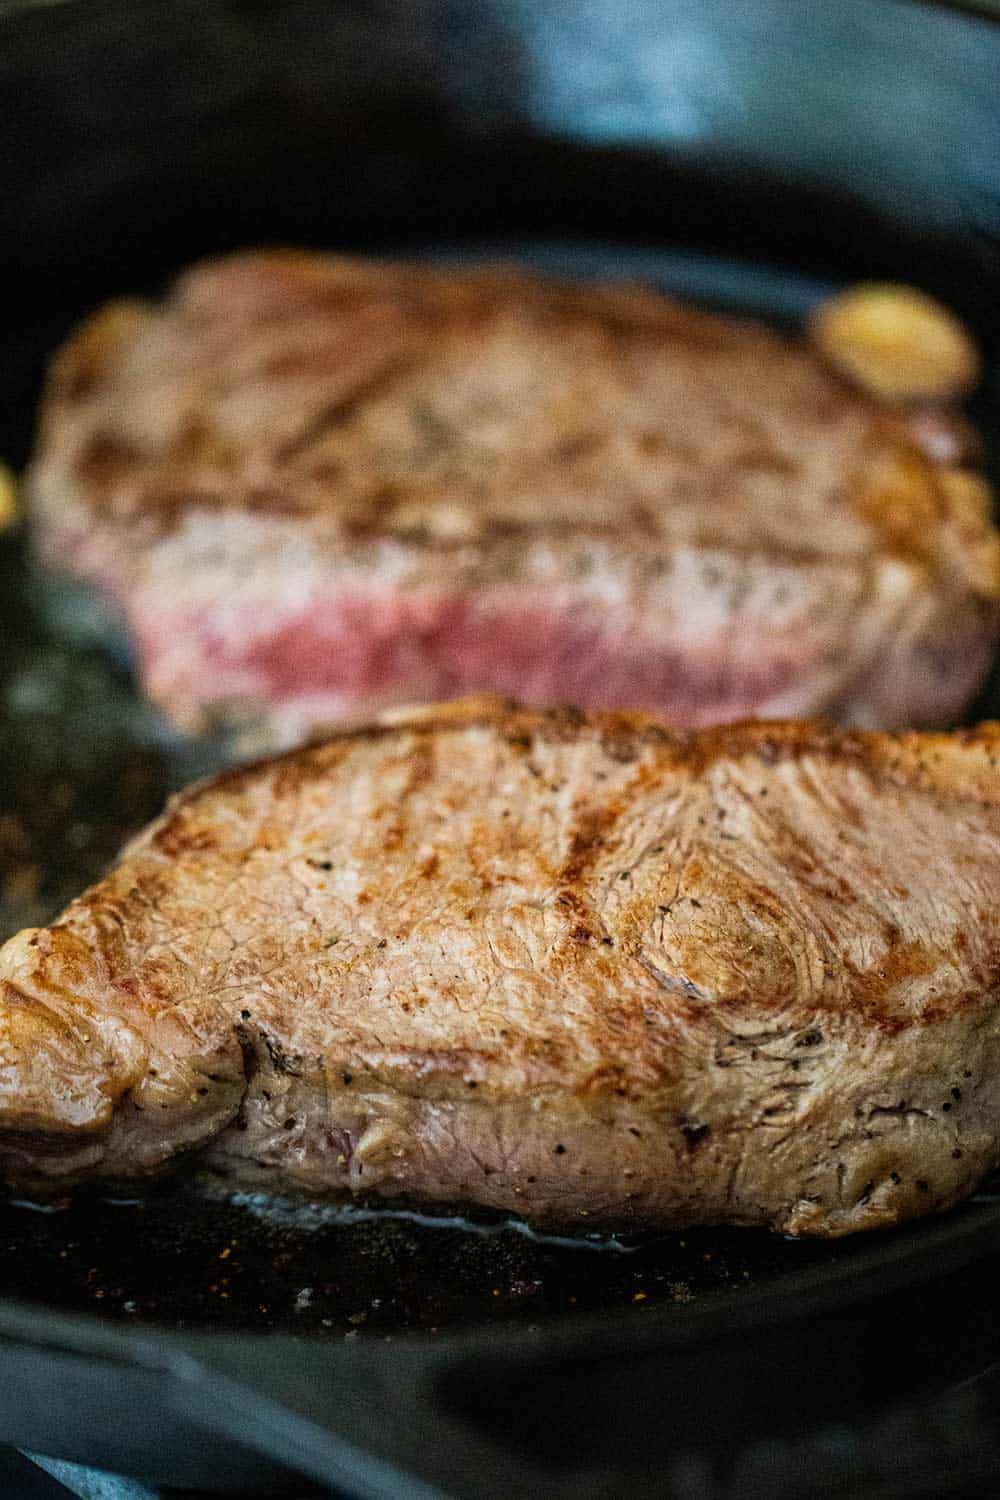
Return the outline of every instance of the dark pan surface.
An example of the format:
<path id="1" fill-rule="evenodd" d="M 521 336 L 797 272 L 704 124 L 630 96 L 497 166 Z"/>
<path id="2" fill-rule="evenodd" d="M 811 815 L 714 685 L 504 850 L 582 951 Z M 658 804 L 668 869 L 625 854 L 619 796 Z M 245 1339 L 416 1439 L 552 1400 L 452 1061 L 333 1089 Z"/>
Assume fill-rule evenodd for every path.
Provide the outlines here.
<path id="1" fill-rule="evenodd" d="M 787 1243 L 761 1232 L 709 1231 L 646 1237 L 559 1239 L 538 1237 L 511 1221 L 432 1214 L 412 1207 L 334 1207 L 253 1196 L 216 1197 L 211 1185 L 183 1179 L 127 1196 L 82 1199 L 60 1212 L 14 1203 L 0 1209 L 1 1293 L 72 1311 L 86 1310 L 140 1324 L 333 1334 L 429 1331 L 614 1309 L 678 1308 L 738 1298 L 790 1273 L 821 1268 L 850 1258 L 852 1247 Z"/>
<path id="2" fill-rule="evenodd" d="M 882 1259 L 923 1276 L 934 1258 L 1000 1237 L 1000 1204 L 987 1194 L 945 1219 L 887 1236 L 829 1245 L 788 1242 L 752 1231 L 700 1232 L 624 1240 L 542 1240 L 507 1222 L 429 1216 L 413 1209 L 338 1209 L 292 1201 L 271 1204 L 183 1174 L 176 1179 L 44 1210 L 16 1201 L 0 1205 L 0 1296 L 126 1322 L 183 1329 L 280 1330 L 332 1338 L 571 1319 L 601 1311 L 684 1321 L 700 1310 L 746 1310 L 771 1294 L 846 1280 Z M 137 695 L 121 650 L 108 643 L 87 604 L 33 572 L 22 535 L 0 541 L 0 936 L 47 920 L 106 867 L 124 838 L 158 812 L 167 794 L 226 759 L 225 745 L 179 743 Z M 504 245 L 434 253 L 517 254 L 556 270 L 641 276 L 711 305 L 795 322 L 822 293 L 825 285 L 788 274 L 705 257 L 607 246 Z M 30 446 L 30 420 L 45 357 L 81 308 L 64 307 L 6 350 L 1 454 L 20 466 Z M 1000 710 L 995 683 L 977 707 L 977 717 Z M 985 426 L 988 401 L 976 416 Z"/>
<path id="3" fill-rule="evenodd" d="M 182 1173 L 172 1180 L 115 1195 L 83 1196 L 56 1210 L 15 1200 L 0 1207 L 0 1294 L 71 1313 L 88 1312 L 135 1326 L 166 1326 L 183 1331 L 283 1332 L 329 1338 L 440 1332 L 481 1326 L 550 1324 L 553 1319 L 617 1312 L 687 1321 L 751 1314 L 764 1294 L 794 1293 L 804 1299 L 834 1283 L 850 1294 L 851 1278 L 886 1262 L 905 1277 L 932 1274 L 939 1255 L 965 1258 L 1000 1237 L 1000 1188 L 988 1188 L 952 1215 L 888 1235 L 830 1244 L 788 1241 L 761 1231 L 705 1230 L 642 1236 L 561 1238 L 536 1235 L 516 1221 L 427 1210 L 418 1205 L 335 1205 L 223 1191 L 218 1183 Z"/>

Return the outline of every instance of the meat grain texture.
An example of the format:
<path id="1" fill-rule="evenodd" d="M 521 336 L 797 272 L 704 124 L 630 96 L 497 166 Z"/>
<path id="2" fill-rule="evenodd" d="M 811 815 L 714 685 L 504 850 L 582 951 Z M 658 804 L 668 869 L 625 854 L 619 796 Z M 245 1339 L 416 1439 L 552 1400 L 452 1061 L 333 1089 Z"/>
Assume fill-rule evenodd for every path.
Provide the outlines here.
<path id="1" fill-rule="evenodd" d="M 976 367 L 973 350 L 936 400 L 933 314 L 904 343 L 904 376 L 924 354 L 919 402 L 871 396 L 837 371 L 877 373 L 886 356 L 882 302 L 877 340 L 854 304 L 815 325 L 827 363 L 806 339 L 699 312 L 636 286 L 564 284 L 508 269 L 448 270 L 273 251 L 242 255 L 189 270 L 163 303 L 112 303 L 74 335 L 53 364 L 27 490 L 43 557 L 101 590 L 123 617 L 146 691 L 186 730 L 240 726 L 256 745 L 296 743 L 318 727 L 363 722 L 386 706 L 491 690 L 537 704 L 647 709 L 690 727 L 749 716 L 825 715 L 876 727 L 938 725 L 955 717 L 984 678 L 1000 625 L 1000 551 L 972 442 L 953 405 Z M 894 343 L 891 393 L 908 390 Z"/>
<path id="2" fill-rule="evenodd" d="M 34 1185 L 155 1172 L 192 1151 L 216 1166 L 320 1191 L 484 1204 L 546 1222 L 768 1225 L 793 1235 L 837 1236 L 948 1208 L 1000 1161 L 1000 725 L 947 735 L 885 735 L 774 723 L 681 734 L 641 715 L 538 714 L 481 702 L 402 714 L 399 721 L 227 774 L 180 797 L 52 927 L 21 933 L 0 954 L 0 1160 L 7 1179 Z"/>

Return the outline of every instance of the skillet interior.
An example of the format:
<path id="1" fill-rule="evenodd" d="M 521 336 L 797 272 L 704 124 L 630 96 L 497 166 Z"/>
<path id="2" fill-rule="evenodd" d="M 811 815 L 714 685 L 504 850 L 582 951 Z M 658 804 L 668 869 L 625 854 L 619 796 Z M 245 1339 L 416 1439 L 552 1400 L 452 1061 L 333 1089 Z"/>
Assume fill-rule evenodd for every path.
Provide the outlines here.
<path id="1" fill-rule="evenodd" d="M 620 1241 L 540 1241 L 488 1217 L 430 1220 L 410 1211 L 347 1213 L 294 1202 L 267 1209 L 250 1197 L 227 1203 L 217 1188 L 185 1176 L 117 1196 L 83 1197 L 56 1213 L 15 1202 L 0 1205 L 0 1298 L 22 1298 L 54 1308 L 179 1329 L 280 1330 L 332 1338 L 579 1317 L 585 1311 L 684 1318 L 695 1307 L 723 1311 L 824 1276 L 836 1281 L 873 1256 L 871 1241 L 824 1245 L 792 1243 L 751 1231 L 700 1232 Z M 108 864 L 124 837 L 155 814 L 168 793 L 225 759 L 225 745 L 180 743 L 136 695 L 124 656 L 101 636 L 81 596 L 54 588 L 30 569 L 23 536 L 14 535 L 0 546 L 0 728 L 0 922 L 3 934 L 46 920 Z M 710 257 L 608 246 L 503 242 L 491 245 L 422 247 L 434 256 L 513 255 L 566 272 L 637 275 L 710 305 L 795 322 L 828 285 L 792 274 Z M 66 307 L 36 325 L 10 353 L 4 369 L 7 420 L 0 451 L 22 463 L 30 440 L 30 415 L 44 358 L 77 308 Z M 965 1243 L 1000 1228 L 1000 1204 L 988 1192 L 939 1223 L 905 1229 L 884 1239 L 889 1261 L 924 1266 L 940 1245 Z M 994 679 L 973 714 L 1000 714 L 1000 692 Z M 988 429 L 987 400 L 976 418 Z"/>

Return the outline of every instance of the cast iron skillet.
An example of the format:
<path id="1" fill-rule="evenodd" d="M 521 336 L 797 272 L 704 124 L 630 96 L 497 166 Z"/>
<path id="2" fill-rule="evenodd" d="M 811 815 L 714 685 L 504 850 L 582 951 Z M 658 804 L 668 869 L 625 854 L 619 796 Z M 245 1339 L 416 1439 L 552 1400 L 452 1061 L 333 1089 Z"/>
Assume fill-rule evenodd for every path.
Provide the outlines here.
<path id="1" fill-rule="evenodd" d="M 749 6 L 733 51 L 728 4 L 636 5 L 605 57 L 615 10 L 528 5 L 247 5 L 90 1 L 0 19 L 5 198 L 0 305 L 6 311 L 0 440 L 11 463 L 24 462 L 43 361 L 75 318 L 107 293 L 155 289 L 170 270 L 211 249 L 270 240 L 459 255 L 509 253 L 567 271 L 641 275 L 705 303 L 795 322 L 830 283 L 875 275 L 912 279 L 940 293 L 973 323 L 992 364 L 977 420 L 994 437 L 998 228 L 991 80 L 1000 61 L 999 32 L 986 23 L 920 6 L 847 4 L 803 26 L 799 63 L 774 71 L 772 33 L 787 9 Z M 364 1495 L 771 1495 L 779 1459 L 790 1491 L 857 1494 L 889 1481 L 885 1461 L 932 1494 L 997 1462 L 999 1426 L 983 1375 L 1000 1347 L 993 1305 L 1000 1204 L 988 1191 L 945 1218 L 838 1246 L 798 1245 L 750 1233 L 702 1233 L 609 1243 L 540 1241 L 491 1218 L 434 1221 L 404 1205 L 374 1215 L 240 1199 L 192 1178 L 85 1199 L 55 1213 L 15 1202 L 0 1207 L 0 1440 L 176 1484 L 271 1491 L 289 1468 Z M 4 930 L 46 919 L 105 866 L 126 833 L 156 813 L 166 793 L 225 758 L 226 746 L 178 743 L 135 695 L 126 662 L 93 630 L 85 606 L 32 571 L 20 535 L 2 544 L 0 868 Z M 894 79 L 920 98 L 921 112 L 901 122 L 885 89 Z M 1000 712 L 995 684 L 976 712 Z"/>

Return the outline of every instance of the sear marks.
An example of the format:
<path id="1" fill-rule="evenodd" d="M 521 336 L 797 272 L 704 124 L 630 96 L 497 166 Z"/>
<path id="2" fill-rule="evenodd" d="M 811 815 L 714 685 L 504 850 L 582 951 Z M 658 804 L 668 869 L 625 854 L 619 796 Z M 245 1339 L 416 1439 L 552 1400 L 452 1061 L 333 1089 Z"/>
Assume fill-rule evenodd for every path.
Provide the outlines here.
<path id="1" fill-rule="evenodd" d="M 951 735 L 875 735 L 777 723 L 681 734 L 639 715 L 540 714 L 481 700 L 397 715 L 395 721 L 218 778 L 184 793 L 52 927 L 19 933 L 0 959 L 0 1160 L 8 1180 L 38 1184 L 151 1172 L 194 1150 L 211 1164 L 328 1191 L 474 1202 L 548 1221 L 768 1224 L 791 1234 L 837 1235 L 948 1207 L 998 1164 L 1000 1033 L 996 1001 L 1000 948 L 1000 732 L 993 725 Z"/>
<path id="2" fill-rule="evenodd" d="M 79 329 L 54 360 L 27 487 L 37 539 L 45 558 L 110 595 L 129 628 L 144 688 L 185 728 L 231 725 L 271 746 L 300 741 L 316 727 L 364 722 L 387 706 L 493 690 L 535 703 L 650 709 L 684 725 L 821 713 L 863 724 L 935 724 L 954 718 L 986 674 L 1000 623 L 1000 550 L 987 489 L 952 405 L 897 407 L 851 386 L 805 341 L 754 324 L 711 316 L 635 286 L 566 283 L 499 267 L 457 270 L 270 251 L 205 263 L 186 272 L 162 304 L 110 304 Z"/>

